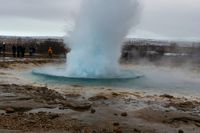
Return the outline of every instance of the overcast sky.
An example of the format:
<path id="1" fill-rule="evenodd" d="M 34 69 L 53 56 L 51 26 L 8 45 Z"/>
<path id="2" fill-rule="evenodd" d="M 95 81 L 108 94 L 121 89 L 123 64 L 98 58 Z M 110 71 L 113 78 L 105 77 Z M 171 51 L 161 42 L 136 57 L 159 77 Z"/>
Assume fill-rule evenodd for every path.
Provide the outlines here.
<path id="1" fill-rule="evenodd" d="M 77 14 L 80 6 L 80 0 L 17 0 L 0 0 L 0 35 L 8 35 L 41 36 L 39 35 L 48 36 L 63 36 L 66 30 L 71 32 L 73 25 L 73 21 Z M 142 8 L 140 24 L 135 28 L 134 27 L 129 36 L 130 37 L 154 38 L 163 39 L 167 38 L 172 39 L 200 40 L 200 0 L 139 0 L 142 1 L 141 6 Z"/>

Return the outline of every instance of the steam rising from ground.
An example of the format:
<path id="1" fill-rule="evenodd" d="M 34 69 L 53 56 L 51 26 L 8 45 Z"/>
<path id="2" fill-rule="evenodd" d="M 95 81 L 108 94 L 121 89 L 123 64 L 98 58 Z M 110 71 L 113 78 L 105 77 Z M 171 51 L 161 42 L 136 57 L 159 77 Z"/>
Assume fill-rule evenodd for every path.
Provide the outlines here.
<path id="1" fill-rule="evenodd" d="M 120 71 L 119 69 L 118 60 L 120 55 L 121 45 L 125 36 L 127 35 L 129 31 L 133 26 L 137 24 L 138 20 L 138 14 L 139 4 L 137 0 L 83 0 L 82 7 L 80 11 L 80 16 L 77 21 L 75 29 L 71 36 L 70 47 L 72 50 L 68 56 L 66 71 L 66 76 L 72 77 L 103 77 L 110 76 L 110 77 L 114 76 L 119 75 Z"/>

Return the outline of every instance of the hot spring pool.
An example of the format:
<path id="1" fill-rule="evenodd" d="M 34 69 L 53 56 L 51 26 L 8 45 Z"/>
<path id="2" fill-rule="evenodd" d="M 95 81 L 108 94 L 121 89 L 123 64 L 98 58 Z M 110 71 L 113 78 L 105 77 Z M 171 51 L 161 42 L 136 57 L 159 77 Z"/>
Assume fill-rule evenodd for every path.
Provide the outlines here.
<path id="1" fill-rule="evenodd" d="M 97 78 L 91 77 L 87 78 L 73 77 L 68 77 L 51 74 L 46 73 L 41 69 L 36 69 L 32 71 L 25 74 L 27 78 L 28 78 L 37 83 L 42 83 L 50 85 L 71 85 L 92 86 L 98 86 L 118 88 L 131 89 L 148 92 L 164 93 L 173 94 L 177 94 L 195 96 L 200 96 L 200 80 L 199 76 L 195 76 L 194 74 L 188 73 L 185 71 L 174 69 L 176 70 L 165 68 L 158 68 L 154 67 L 148 68 L 150 67 L 144 67 L 140 66 L 134 70 L 129 70 L 123 71 L 123 73 L 121 76 L 119 75 L 115 77 L 101 78 Z M 62 72 L 62 68 L 56 68 L 56 70 Z"/>
<path id="2" fill-rule="evenodd" d="M 54 84 L 74 84 L 90 86 L 90 85 L 97 86 L 119 86 L 124 87 L 127 85 L 129 85 L 129 81 L 131 83 L 134 81 L 143 77 L 144 76 L 133 71 L 127 70 L 122 70 L 120 73 L 111 75 L 95 77 L 93 76 L 87 77 L 63 76 L 64 70 L 63 68 L 48 68 L 48 69 L 34 69 L 31 73 L 32 76 L 36 78 L 33 78 L 38 81 L 44 82 L 49 84 L 53 83 Z M 47 70 L 49 71 L 47 72 L 46 70 Z"/>

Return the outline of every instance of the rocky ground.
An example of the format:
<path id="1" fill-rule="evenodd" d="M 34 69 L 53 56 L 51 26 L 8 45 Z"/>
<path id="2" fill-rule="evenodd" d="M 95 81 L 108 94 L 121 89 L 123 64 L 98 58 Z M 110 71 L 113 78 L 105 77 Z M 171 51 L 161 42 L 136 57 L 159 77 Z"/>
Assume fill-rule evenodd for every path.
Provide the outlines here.
<path id="1" fill-rule="evenodd" d="M 200 99 L 198 98 L 189 99 L 184 97 L 178 97 L 166 94 L 160 95 L 149 94 L 145 92 L 136 92 L 129 90 L 125 90 L 103 87 L 89 87 L 77 85 L 71 85 L 49 86 L 36 84 L 32 84 L 16 74 L 16 72 L 29 69 L 36 66 L 43 65 L 50 62 L 43 61 L 39 62 L 33 60 L 27 61 L 27 66 L 22 68 L 22 63 L 18 62 L 13 62 L 9 64 L 5 63 L 0 69 L 0 133 L 22 133 L 20 132 L 28 133 L 200 133 Z"/>

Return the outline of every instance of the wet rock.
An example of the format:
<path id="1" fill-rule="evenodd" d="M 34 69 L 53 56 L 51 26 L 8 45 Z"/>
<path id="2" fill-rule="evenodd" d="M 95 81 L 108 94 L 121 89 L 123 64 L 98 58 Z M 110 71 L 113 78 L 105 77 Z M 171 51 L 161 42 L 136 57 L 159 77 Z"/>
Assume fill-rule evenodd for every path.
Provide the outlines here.
<path id="1" fill-rule="evenodd" d="M 30 107 L 14 107 L 15 112 L 26 112 L 32 110 L 32 108 Z"/>
<path id="2" fill-rule="evenodd" d="M 200 127 L 200 123 L 196 123 L 194 124 L 198 127 Z"/>
<path id="3" fill-rule="evenodd" d="M 96 133 L 95 129 L 94 131 L 93 129 L 92 133 Z"/>
<path id="4" fill-rule="evenodd" d="M 118 126 L 121 125 L 117 122 L 114 122 L 113 125 L 114 126 Z"/>
<path id="5" fill-rule="evenodd" d="M 21 97 L 16 100 L 23 100 L 21 101 L 26 100 L 31 100 L 33 98 L 31 97 L 27 97 L 29 96 L 25 97 Z"/>
<path id="6" fill-rule="evenodd" d="M 122 133 L 122 131 L 120 127 L 120 124 L 118 122 L 114 122 L 113 125 L 113 132 L 116 133 Z"/>
<path id="7" fill-rule="evenodd" d="M 37 121 L 33 119 L 29 120 L 31 119 L 27 119 L 25 120 L 27 124 L 33 124 L 37 123 Z"/>
<path id="8" fill-rule="evenodd" d="M 109 99 L 108 98 L 102 95 L 99 95 L 91 97 L 87 100 L 92 101 L 105 100 Z"/>
<path id="9" fill-rule="evenodd" d="M 14 113 L 16 111 L 12 108 L 6 108 L 5 111 L 7 114 Z"/>
<path id="10" fill-rule="evenodd" d="M 82 95 L 78 94 L 68 93 L 70 94 L 65 94 L 66 97 L 73 97 L 71 98 L 75 97 L 73 98 L 77 97 L 80 97 Z"/>
<path id="11" fill-rule="evenodd" d="M 163 98 L 173 99 L 175 97 L 167 94 L 164 94 L 159 96 Z"/>
<path id="12" fill-rule="evenodd" d="M 81 85 L 77 85 L 75 84 L 70 86 L 77 88 L 83 87 L 85 87 Z"/>
<path id="13" fill-rule="evenodd" d="M 50 119 L 54 119 L 59 117 L 59 115 L 57 114 L 49 114 L 48 117 Z"/>
<path id="14" fill-rule="evenodd" d="M 121 94 L 115 93 L 117 92 L 112 92 L 112 96 L 116 97 L 120 95 Z"/>
<path id="15" fill-rule="evenodd" d="M 196 117 L 192 116 L 181 116 L 183 117 L 179 117 L 171 118 L 165 121 L 166 122 L 170 124 L 181 122 L 194 124 L 195 125 L 200 124 L 200 120 L 199 117 L 194 116 Z"/>
<path id="16" fill-rule="evenodd" d="M 127 112 L 123 112 L 122 114 L 121 112 L 121 116 L 126 117 L 128 115 Z"/>
<path id="17" fill-rule="evenodd" d="M 134 131 L 134 133 L 141 133 L 141 131 L 135 128 Z"/>
<path id="18" fill-rule="evenodd" d="M 68 107 L 74 110 L 80 111 L 89 110 L 91 107 L 91 103 L 82 101 L 70 101 L 63 104 L 65 105 L 63 106 Z"/>
<path id="19" fill-rule="evenodd" d="M 185 101 L 187 102 L 173 103 L 173 102 L 169 104 L 170 106 L 174 107 L 179 110 L 188 111 L 193 109 L 197 106 L 198 106 L 199 103 L 195 103 L 195 101 Z"/>
<path id="20" fill-rule="evenodd" d="M 59 110 L 64 110 L 68 108 L 61 106 L 63 107 L 59 107 Z"/>
<path id="21" fill-rule="evenodd" d="M 40 87 L 39 89 L 41 93 L 45 93 L 48 92 L 48 88 L 46 87 Z"/>
<path id="22" fill-rule="evenodd" d="M 91 113 L 93 114 L 97 111 L 95 109 L 91 109 Z"/>
<path id="23" fill-rule="evenodd" d="M 178 133 L 184 133 L 184 131 L 180 129 L 179 131 L 178 129 Z"/>
<path id="24" fill-rule="evenodd" d="M 114 132 L 115 133 L 122 133 L 122 132 L 120 127 L 117 128 L 113 130 Z"/>

